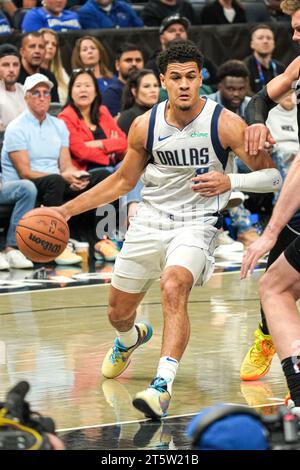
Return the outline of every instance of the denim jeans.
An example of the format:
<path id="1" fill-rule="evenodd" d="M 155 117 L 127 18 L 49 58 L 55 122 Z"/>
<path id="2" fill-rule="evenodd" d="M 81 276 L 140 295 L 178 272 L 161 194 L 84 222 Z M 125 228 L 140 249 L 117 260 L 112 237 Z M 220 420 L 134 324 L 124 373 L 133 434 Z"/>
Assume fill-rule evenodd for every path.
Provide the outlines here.
<path id="1" fill-rule="evenodd" d="M 16 230 L 16 226 L 24 214 L 35 207 L 37 192 L 35 184 L 28 180 L 18 180 L 4 183 L 2 189 L 0 192 L 0 204 L 5 205 L 14 204 L 6 239 L 6 246 L 12 247 L 16 247 L 16 238 L 15 234 Z"/>

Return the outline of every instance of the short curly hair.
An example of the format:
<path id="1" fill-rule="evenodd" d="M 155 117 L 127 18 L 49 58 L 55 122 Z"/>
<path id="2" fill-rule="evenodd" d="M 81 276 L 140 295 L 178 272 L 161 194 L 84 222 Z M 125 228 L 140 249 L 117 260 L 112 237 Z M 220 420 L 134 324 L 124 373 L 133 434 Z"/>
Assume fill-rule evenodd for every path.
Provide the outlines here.
<path id="1" fill-rule="evenodd" d="M 217 72 L 217 82 L 219 83 L 225 78 L 229 76 L 232 77 L 242 78 L 246 79 L 249 78 L 249 73 L 247 68 L 243 61 L 235 60 L 235 59 L 227 61 L 220 66 Z"/>
<path id="2" fill-rule="evenodd" d="M 282 12 L 288 15 L 292 15 L 297 11 L 300 9 L 300 0 L 283 0 L 280 5 Z"/>
<path id="3" fill-rule="evenodd" d="M 160 73 L 165 74 L 168 64 L 173 63 L 177 63 L 196 62 L 200 71 L 203 66 L 203 57 L 200 51 L 197 46 L 193 44 L 189 41 L 182 41 L 169 47 L 163 51 L 159 54 L 157 59 L 157 63 Z"/>

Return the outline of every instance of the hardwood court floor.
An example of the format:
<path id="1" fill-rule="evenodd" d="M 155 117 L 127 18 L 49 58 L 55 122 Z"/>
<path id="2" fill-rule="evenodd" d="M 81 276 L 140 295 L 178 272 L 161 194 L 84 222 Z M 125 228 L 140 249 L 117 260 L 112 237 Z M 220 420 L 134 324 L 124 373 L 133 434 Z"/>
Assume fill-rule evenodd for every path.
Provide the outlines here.
<path id="1" fill-rule="evenodd" d="M 152 340 L 135 352 L 132 363 L 124 374 L 117 380 L 104 380 L 100 372 L 100 364 L 114 337 L 114 333 L 107 320 L 106 313 L 108 285 L 91 286 L 5 294 L 0 295 L 0 400 L 4 398 L 5 392 L 18 381 L 26 380 L 32 385 L 28 398 L 33 408 L 55 419 L 57 427 L 66 436 L 67 430 L 83 429 L 85 436 L 98 436 L 100 426 L 131 421 L 124 446 L 131 447 L 133 438 L 141 428 L 142 415 L 132 407 L 131 400 L 135 393 L 145 388 L 154 376 L 159 356 L 162 333 L 162 317 L 159 288 L 156 282 L 146 296 L 138 312 L 138 318 L 150 321 L 154 331 Z M 169 412 L 170 416 L 189 415 L 218 402 L 240 403 L 265 408 L 277 403 L 285 396 L 286 388 L 278 358 L 274 360 L 270 374 L 260 382 L 241 383 L 239 379 L 239 368 L 244 355 L 252 341 L 253 333 L 259 318 L 259 304 L 256 284 L 261 273 L 256 272 L 253 277 L 241 282 L 238 271 L 214 275 L 205 288 L 195 288 L 190 296 L 189 311 L 191 326 L 191 339 L 180 366 L 173 390 L 173 396 Z M 72 441 L 71 448 L 80 448 L 80 438 Z M 151 437 L 157 431 L 151 424 Z M 136 442 L 142 443 L 141 431 Z"/>

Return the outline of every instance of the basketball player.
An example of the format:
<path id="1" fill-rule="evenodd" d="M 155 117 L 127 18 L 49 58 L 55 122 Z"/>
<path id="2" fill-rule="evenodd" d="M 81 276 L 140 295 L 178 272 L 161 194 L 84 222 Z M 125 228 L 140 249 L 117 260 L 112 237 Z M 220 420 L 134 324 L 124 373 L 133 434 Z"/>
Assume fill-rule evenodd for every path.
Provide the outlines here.
<path id="1" fill-rule="evenodd" d="M 267 84 L 267 86 L 252 98 L 246 110 L 246 120 L 248 124 L 254 124 L 247 128 L 245 136 L 245 149 L 252 155 L 256 155 L 259 149 L 264 147 L 265 141 L 271 144 L 275 143 L 268 128 L 264 124 L 267 119 L 269 111 L 288 93 L 294 88 L 299 96 L 300 55 L 288 67 L 283 74 L 279 75 Z M 257 380 L 264 376 L 269 372 L 272 360 L 276 352 L 267 324 L 263 308 L 261 308 L 261 322 L 255 332 L 255 340 L 246 355 L 241 366 L 241 379 L 246 380 Z M 288 222 L 279 235 L 277 240 L 268 257 L 267 270 L 287 247 L 300 233 L 300 211 L 298 210 L 292 217 Z M 289 0 L 281 2 L 281 7 L 284 13 L 291 15 L 291 24 L 294 31 L 293 40 L 300 44 L 300 0 Z M 298 132 L 300 136 L 300 107 L 299 100 L 297 100 L 298 112 Z M 290 168 L 291 172 L 296 168 Z"/>
<path id="2" fill-rule="evenodd" d="M 133 405 L 147 416 L 154 418 L 165 416 L 171 399 L 172 387 L 178 365 L 189 340 L 190 328 L 187 310 L 188 298 L 193 285 L 206 283 L 212 272 L 214 262 L 213 255 L 220 218 L 219 211 L 226 205 L 229 198 L 231 184 L 245 184 L 245 175 L 223 174 L 232 171 L 233 157 L 229 152 L 230 148 L 253 170 L 265 169 L 247 175 L 249 184 L 263 191 L 275 190 L 280 184 L 280 176 L 267 154 L 262 150 L 254 160 L 244 150 L 244 133 L 246 125 L 239 116 L 223 108 L 212 100 L 200 98 L 198 93 L 202 82 L 201 70 L 203 59 L 196 46 L 182 42 L 160 53 L 158 61 L 162 86 L 168 90 L 169 101 L 158 104 L 150 111 L 136 118 L 129 133 L 127 154 L 121 168 L 94 189 L 57 209 L 67 218 L 114 200 L 128 192 L 143 174 L 143 199 L 126 235 L 126 240 L 116 262 L 109 297 L 109 320 L 117 332 L 117 338 L 103 361 L 102 372 L 105 377 L 114 378 L 120 375 L 129 364 L 132 352 L 151 338 L 152 333 L 151 326 L 145 322 L 135 323 L 136 310 L 153 281 L 161 277 L 162 306 L 164 317 L 164 327 L 161 354 L 156 375 L 148 388 L 134 396 Z M 195 176 L 195 169 L 202 175 Z"/>

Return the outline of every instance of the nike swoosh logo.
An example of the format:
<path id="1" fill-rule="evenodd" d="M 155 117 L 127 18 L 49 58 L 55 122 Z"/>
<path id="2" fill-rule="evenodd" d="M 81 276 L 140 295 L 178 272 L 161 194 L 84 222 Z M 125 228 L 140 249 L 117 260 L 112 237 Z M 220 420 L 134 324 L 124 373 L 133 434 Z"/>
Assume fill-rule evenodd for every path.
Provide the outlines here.
<path id="1" fill-rule="evenodd" d="M 169 136 L 165 136 L 163 137 L 159 136 L 158 139 L 159 142 L 164 140 L 170 137 L 172 135 L 167 135 Z"/>
<path id="2" fill-rule="evenodd" d="M 177 361 L 173 359 L 169 358 L 171 357 L 166 357 L 166 359 L 167 361 L 177 363 Z"/>

